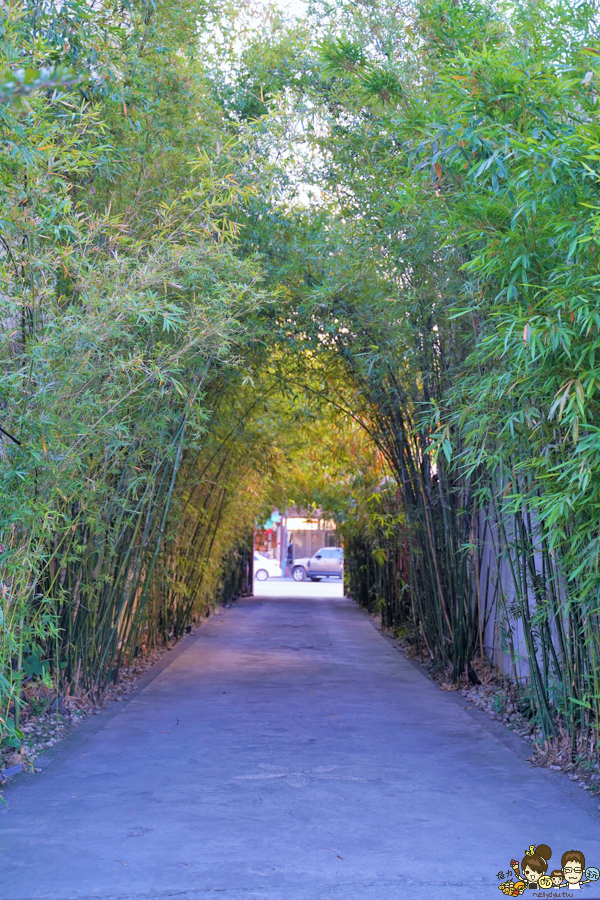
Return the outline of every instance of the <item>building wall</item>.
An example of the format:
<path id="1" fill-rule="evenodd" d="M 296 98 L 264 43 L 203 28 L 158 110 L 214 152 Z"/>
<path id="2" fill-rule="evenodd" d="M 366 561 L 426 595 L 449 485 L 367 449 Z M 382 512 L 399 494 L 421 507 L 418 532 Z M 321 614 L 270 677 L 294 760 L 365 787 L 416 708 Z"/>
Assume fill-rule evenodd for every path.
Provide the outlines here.
<path id="1" fill-rule="evenodd" d="M 288 533 L 290 541 L 293 547 L 293 555 L 295 559 L 313 556 L 318 550 L 324 547 L 334 547 L 338 545 L 338 539 L 336 531 L 331 529 L 321 529 L 306 531 L 302 530 L 290 531 Z"/>

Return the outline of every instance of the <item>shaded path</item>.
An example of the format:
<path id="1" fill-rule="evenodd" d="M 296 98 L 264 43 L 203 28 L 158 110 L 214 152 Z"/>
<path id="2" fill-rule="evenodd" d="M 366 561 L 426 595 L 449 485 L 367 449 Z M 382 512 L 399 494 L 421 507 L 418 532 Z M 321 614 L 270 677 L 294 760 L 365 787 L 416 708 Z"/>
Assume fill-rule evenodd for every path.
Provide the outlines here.
<path id="1" fill-rule="evenodd" d="M 548 843 L 554 851 L 553 868 L 565 849 L 583 849 L 589 864 L 600 865 L 599 820 L 571 801 L 560 777 L 531 768 L 458 702 L 431 683 L 375 630 L 364 613 L 346 599 L 249 599 L 213 618 L 167 658 L 161 672 L 134 698 L 89 722 L 51 753 L 42 776 L 25 776 L 5 794 L 12 807 L 0 817 L 0 899 L 173 898 L 195 900 L 215 894 L 227 900 L 377 900 L 500 897 L 496 873 L 533 843 Z M 589 884 L 578 896 L 594 896 Z"/>

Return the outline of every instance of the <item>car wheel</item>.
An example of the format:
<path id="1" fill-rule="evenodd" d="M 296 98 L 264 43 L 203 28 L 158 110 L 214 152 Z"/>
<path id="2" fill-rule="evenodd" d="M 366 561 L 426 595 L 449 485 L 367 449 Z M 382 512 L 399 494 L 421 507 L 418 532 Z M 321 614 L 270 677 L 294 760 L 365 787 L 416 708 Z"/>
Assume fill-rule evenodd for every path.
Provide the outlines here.
<path id="1" fill-rule="evenodd" d="M 298 566 L 293 569 L 293 579 L 297 582 L 303 582 L 306 578 L 306 572 L 302 566 Z"/>
<path id="2" fill-rule="evenodd" d="M 265 581 L 267 580 L 269 576 L 267 570 L 263 569 L 259 569 L 255 574 L 255 576 L 256 580 L 261 581 Z"/>

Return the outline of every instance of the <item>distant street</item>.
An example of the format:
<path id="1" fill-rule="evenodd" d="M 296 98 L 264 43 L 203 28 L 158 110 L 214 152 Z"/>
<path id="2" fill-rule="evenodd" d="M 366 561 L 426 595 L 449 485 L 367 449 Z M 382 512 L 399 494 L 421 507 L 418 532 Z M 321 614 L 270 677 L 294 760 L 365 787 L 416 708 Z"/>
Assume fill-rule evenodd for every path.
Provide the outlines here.
<path id="1" fill-rule="evenodd" d="M 343 597 L 343 587 L 342 580 L 338 578 L 328 578 L 318 582 L 295 582 L 291 576 L 281 578 L 271 578 L 264 582 L 254 581 L 254 593 L 255 597 L 274 598 L 325 598 L 330 599 Z"/>

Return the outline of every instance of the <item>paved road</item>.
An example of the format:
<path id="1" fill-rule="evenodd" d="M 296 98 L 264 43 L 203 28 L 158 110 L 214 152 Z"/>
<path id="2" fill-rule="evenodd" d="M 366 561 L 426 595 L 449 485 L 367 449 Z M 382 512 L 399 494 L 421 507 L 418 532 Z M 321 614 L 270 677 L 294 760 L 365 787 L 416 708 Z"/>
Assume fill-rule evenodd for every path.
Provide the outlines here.
<path id="1" fill-rule="evenodd" d="M 315 598 L 249 599 L 213 618 L 166 658 L 160 672 L 128 704 L 114 704 L 52 751 L 41 776 L 24 776 L 5 795 L 11 806 L 0 818 L 0 896 L 2 900 L 115 898 L 205 900 L 213 894 L 226 900 L 403 900 L 499 898 L 496 873 L 533 843 L 548 843 L 554 851 L 552 867 L 565 849 L 582 849 L 589 864 L 600 865 L 599 818 L 575 803 L 588 798 L 559 776 L 533 769 L 495 734 L 455 696 L 440 691 L 375 630 L 367 616 L 347 599 Z M 594 895 L 588 885 L 579 897 Z"/>
<path id="2" fill-rule="evenodd" d="M 275 599 L 283 597 L 288 599 L 299 598 L 314 599 L 319 598 L 324 599 L 343 598 L 343 587 L 342 580 L 338 578 L 328 578 L 317 583 L 307 580 L 303 582 L 296 582 L 288 575 L 284 578 L 273 578 L 263 582 L 254 581 L 254 593 L 255 597 Z"/>

